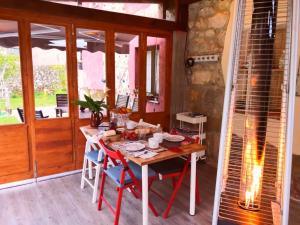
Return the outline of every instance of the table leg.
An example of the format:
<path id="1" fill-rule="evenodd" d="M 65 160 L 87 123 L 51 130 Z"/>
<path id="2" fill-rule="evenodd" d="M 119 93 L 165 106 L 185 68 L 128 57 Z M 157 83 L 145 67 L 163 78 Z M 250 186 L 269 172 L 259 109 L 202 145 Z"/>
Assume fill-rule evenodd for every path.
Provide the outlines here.
<path id="1" fill-rule="evenodd" d="M 196 186 L 196 162 L 197 154 L 196 152 L 191 154 L 191 165 L 190 188 L 190 212 L 189 210 L 190 215 L 195 215 L 195 204 Z"/>
<path id="2" fill-rule="evenodd" d="M 143 167 L 142 165 L 142 201 L 143 219 L 143 225 L 148 225 L 148 191 L 148 165 L 144 165 Z"/>

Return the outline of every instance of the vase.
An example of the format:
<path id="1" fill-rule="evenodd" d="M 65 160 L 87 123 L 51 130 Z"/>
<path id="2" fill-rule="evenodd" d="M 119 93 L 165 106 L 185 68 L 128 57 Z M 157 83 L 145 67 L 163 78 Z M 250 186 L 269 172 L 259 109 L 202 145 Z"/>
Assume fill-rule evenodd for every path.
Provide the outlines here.
<path id="1" fill-rule="evenodd" d="M 90 126 L 93 127 L 98 127 L 100 125 L 103 118 L 103 114 L 100 112 L 91 112 Z"/>

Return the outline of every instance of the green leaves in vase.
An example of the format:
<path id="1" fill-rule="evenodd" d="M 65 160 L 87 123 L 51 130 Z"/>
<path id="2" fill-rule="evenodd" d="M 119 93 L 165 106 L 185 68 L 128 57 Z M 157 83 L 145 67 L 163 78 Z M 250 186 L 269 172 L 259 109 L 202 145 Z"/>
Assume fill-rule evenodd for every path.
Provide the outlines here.
<path id="1" fill-rule="evenodd" d="M 105 107 L 107 110 L 108 106 L 104 101 L 104 99 L 100 101 L 95 101 L 90 97 L 86 95 L 84 95 L 85 101 L 81 100 L 79 100 L 75 101 L 75 104 L 81 106 L 83 108 L 88 108 L 90 111 L 95 112 L 101 112 Z"/>

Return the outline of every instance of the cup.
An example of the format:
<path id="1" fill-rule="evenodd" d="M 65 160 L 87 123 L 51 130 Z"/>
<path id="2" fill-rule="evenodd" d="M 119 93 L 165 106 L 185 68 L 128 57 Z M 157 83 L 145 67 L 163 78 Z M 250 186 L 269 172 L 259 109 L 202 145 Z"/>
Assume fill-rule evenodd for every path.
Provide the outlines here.
<path id="1" fill-rule="evenodd" d="M 148 140 L 148 144 L 150 148 L 154 149 L 159 147 L 159 145 L 158 141 L 154 138 L 149 138 Z"/>
<path id="2" fill-rule="evenodd" d="M 163 134 L 161 133 L 154 133 L 153 136 L 153 138 L 157 140 L 158 143 L 162 143 L 163 141 Z"/>
<path id="3" fill-rule="evenodd" d="M 131 121 L 127 121 L 126 124 L 127 129 L 131 130 L 135 128 L 137 125 L 135 122 Z"/>

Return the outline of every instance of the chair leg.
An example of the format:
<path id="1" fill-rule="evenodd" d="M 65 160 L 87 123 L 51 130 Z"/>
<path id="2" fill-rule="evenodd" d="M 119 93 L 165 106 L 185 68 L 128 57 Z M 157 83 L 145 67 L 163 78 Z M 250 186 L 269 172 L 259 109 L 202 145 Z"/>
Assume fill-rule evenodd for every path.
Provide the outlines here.
<path id="1" fill-rule="evenodd" d="M 151 202 L 149 200 L 148 206 L 149 204 L 149 207 L 153 213 L 155 217 L 158 217 L 160 215 L 158 213 Z"/>
<path id="2" fill-rule="evenodd" d="M 96 202 L 98 187 L 99 183 L 100 171 L 101 167 L 99 163 L 96 167 L 96 171 L 94 184 L 93 191 L 92 203 L 95 203 Z"/>
<path id="3" fill-rule="evenodd" d="M 185 166 L 184 170 L 180 176 L 176 184 L 176 185 L 175 189 L 174 189 L 171 197 L 167 207 L 164 213 L 163 214 L 163 218 L 167 218 L 175 199 L 178 191 L 179 190 L 182 183 L 184 177 L 186 173 L 187 168 Z"/>
<path id="4" fill-rule="evenodd" d="M 119 221 L 121 206 L 122 200 L 123 188 L 119 188 L 119 190 L 116 209 L 115 216 L 115 218 L 114 225 L 118 225 Z"/>
<path id="5" fill-rule="evenodd" d="M 173 191 L 175 189 L 176 185 L 176 178 L 174 177 L 172 177 L 172 183 Z"/>
<path id="6" fill-rule="evenodd" d="M 102 174 L 100 188 L 100 190 L 98 202 L 98 210 L 101 210 L 102 204 L 103 193 L 104 191 L 104 187 L 106 176 L 106 174 L 103 169 Z"/>
<path id="7" fill-rule="evenodd" d="M 136 199 L 139 199 L 140 197 L 136 191 L 135 191 L 133 187 L 128 188 L 130 189 L 130 191 Z"/>
<path id="8" fill-rule="evenodd" d="M 81 189 L 83 189 L 85 185 L 85 180 L 84 179 L 86 174 L 87 160 L 86 156 L 84 156 L 83 165 L 82 171 L 81 184 Z"/>
<path id="9" fill-rule="evenodd" d="M 93 175 L 92 168 L 93 170 L 92 162 L 90 161 L 88 161 L 88 168 L 89 172 L 88 170 L 89 174 L 89 179 L 93 179 Z"/>

